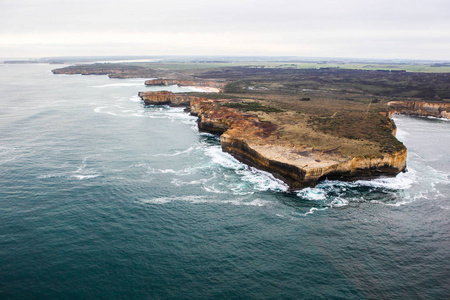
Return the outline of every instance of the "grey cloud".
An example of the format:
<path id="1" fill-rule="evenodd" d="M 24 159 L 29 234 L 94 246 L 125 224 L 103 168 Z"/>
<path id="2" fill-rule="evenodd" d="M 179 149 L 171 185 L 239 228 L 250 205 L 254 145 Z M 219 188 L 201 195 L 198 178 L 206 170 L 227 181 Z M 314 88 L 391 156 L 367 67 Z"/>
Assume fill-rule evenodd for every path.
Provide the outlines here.
<path id="1" fill-rule="evenodd" d="M 157 1 L 130 0 L 126 1 L 86 0 L 0 0 L 0 41 L 3 36 L 32 34 L 44 38 L 54 33 L 63 33 L 69 40 L 72 35 L 98 35 L 120 33 L 156 33 L 179 34 L 186 36 L 196 34 L 265 36 L 265 40 L 291 45 L 297 44 L 299 49 L 304 42 L 325 42 L 332 39 L 332 46 L 347 49 L 349 39 L 358 45 L 358 39 L 354 37 L 354 32 L 366 32 L 367 43 L 376 43 L 381 31 L 385 36 L 384 40 L 395 41 L 400 44 L 413 43 L 398 35 L 392 36 L 392 32 L 404 31 L 408 39 L 421 38 L 426 30 L 432 36 L 441 35 L 441 40 L 435 44 L 437 54 L 450 40 L 450 21 L 448 17 L 450 2 L 446 0 L 431 0 L 427 1 L 409 0 L 375 0 L 371 1 L 351 0 L 327 0 L 305 1 L 291 0 L 267 1 L 245 0 L 213 1 L 196 0 L 186 1 L 177 0 Z M 377 48 L 381 52 L 386 51 L 379 42 Z M 359 44 L 365 39 L 360 37 Z M 229 43 L 234 42 L 232 36 Z M 186 44 L 186 49 L 192 47 Z M 430 49 L 430 56 L 434 55 Z"/>

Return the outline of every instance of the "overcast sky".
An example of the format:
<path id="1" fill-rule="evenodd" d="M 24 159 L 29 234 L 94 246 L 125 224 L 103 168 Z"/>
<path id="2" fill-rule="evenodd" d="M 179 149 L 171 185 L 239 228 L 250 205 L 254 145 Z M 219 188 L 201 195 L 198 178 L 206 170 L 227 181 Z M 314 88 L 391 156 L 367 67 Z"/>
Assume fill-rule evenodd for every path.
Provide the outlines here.
<path id="1" fill-rule="evenodd" d="M 450 0 L 307 0 L 226 0 L 220 1 L 188 0 L 123 0 L 0 0 L 0 57 L 32 57 L 88 55 L 256 55 L 375 58 L 392 58 L 450 60 Z"/>

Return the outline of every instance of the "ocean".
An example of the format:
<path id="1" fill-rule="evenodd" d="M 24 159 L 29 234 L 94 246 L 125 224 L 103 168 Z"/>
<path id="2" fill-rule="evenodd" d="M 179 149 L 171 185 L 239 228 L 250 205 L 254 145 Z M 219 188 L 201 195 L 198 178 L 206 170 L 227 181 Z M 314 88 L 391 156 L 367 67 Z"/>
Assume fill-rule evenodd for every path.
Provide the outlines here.
<path id="1" fill-rule="evenodd" d="M 45 64 L 0 64 L 0 299 L 38 299 L 85 298 L 106 299 L 448 299 L 450 295 L 450 122 L 436 119 L 395 116 L 399 138 L 408 148 L 407 171 L 395 177 L 351 182 L 325 181 L 313 188 L 289 192 L 286 185 L 267 173 L 244 165 L 221 151 L 219 137 L 198 131 L 195 119 L 180 108 L 145 107 L 137 96 L 138 91 L 161 90 L 161 87 L 145 87 L 142 79 L 110 79 L 106 76 L 53 75 L 50 70 L 61 66 Z M 190 89 L 173 86 L 162 89 L 183 93 Z"/>

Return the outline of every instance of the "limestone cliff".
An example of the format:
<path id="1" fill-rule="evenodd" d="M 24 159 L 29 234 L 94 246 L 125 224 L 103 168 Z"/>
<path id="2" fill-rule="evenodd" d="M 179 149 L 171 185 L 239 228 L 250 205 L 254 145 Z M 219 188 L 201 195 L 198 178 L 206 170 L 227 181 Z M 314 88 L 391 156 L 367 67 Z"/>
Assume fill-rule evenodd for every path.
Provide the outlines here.
<path id="1" fill-rule="evenodd" d="M 326 151 L 315 150 L 307 145 L 296 145 L 280 139 L 278 125 L 260 119 L 256 114 L 242 112 L 224 105 L 231 100 L 214 100 L 197 97 L 189 97 L 191 113 L 198 116 L 198 126 L 199 130 L 221 135 L 221 143 L 223 151 L 228 152 L 240 160 L 248 164 L 267 171 L 288 183 L 291 189 L 296 189 L 314 185 L 320 180 L 325 178 L 347 180 L 376 177 L 382 175 L 394 175 L 406 169 L 406 158 L 407 152 L 404 146 L 392 153 L 380 153 L 376 155 L 352 156 L 354 157 L 345 156 L 334 150 Z"/>
<path id="2" fill-rule="evenodd" d="M 189 107 L 190 105 L 191 99 L 199 98 L 199 97 L 184 95 L 177 94 L 167 91 L 160 91 L 156 92 L 139 92 L 138 96 L 143 100 L 146 105 L 163 105 L 180 106 L 184 106 Z"/>
<path id="3" fill-rule="evenodd" d="M 408 115 L 414 115 L 450 119 L 450 103 L 436 102 L 412 101 L 391 101 L 386 104 L 390 107 L 389 116 L 396 113 Z"/>
<path id="4" fill-rule="evenodd" d="M 225 82 L 209 81 L 200 80 L 202 81 L 187 80 L 183 80 L 167 79 L 158 78 L 158 79 L 147 80 L 146 79 L 145 84 L 149 86 L 166 86 L 170 85 L 187 86 L 206 87 L 217 88 L 218 92 L 222 92 L 224 87 L 226 83 Z"/>

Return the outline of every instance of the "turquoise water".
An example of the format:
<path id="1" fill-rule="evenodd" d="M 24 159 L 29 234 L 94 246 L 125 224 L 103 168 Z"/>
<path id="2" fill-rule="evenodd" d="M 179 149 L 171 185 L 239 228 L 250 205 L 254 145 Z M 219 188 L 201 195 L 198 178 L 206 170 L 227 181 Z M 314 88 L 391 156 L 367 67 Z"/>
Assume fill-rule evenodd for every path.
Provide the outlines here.
<path id="1" fill-rule="evenodd" d="M 345 299 L 400 298 L 444 299 L 450 295 L 450 232 L 450 188 L 449 121 L 397 116 L 398 136 L 408 148 L 408 172 L 391 178 L 345 183 L 334 181 L 323 182 L 315 188 L 288 193 L 284 184 L 268 174 L 246 166 L 221 151 L 217 136 L 197 132 L 195 120 L 180 108 L 144 107 L 137 96 L 138 91 L 158 89 L 143 86 L 143 79 L 110 79 L 106 76 L 54 75 L 49 71 L 58 65 L 0 65 L 0 298 L 96 298 L 199 299 L 210 298 Z M 173 91 L 187 91 L 187 88 L 169 87 Z"/>

